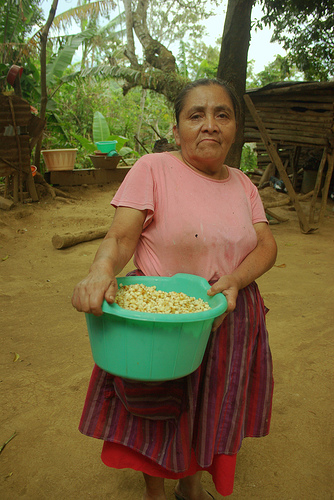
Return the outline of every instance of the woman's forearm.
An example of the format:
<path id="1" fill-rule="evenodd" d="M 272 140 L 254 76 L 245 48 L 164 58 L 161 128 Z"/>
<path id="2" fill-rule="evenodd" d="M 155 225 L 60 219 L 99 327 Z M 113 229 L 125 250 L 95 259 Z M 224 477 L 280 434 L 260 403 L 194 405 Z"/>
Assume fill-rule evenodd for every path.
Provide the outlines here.
<path id="1" fill-rule="evenodd" d="M 224 294 L 228 303 L 227 313 L 233 311 L 236 306 L 236 302 L 239 290 L 243 289 L 270 269 L 273 265 L 276 259 L 277 249 L 276 243 L 268 226 L 264 223 L 253 225 L 257 235 L 257 245 L 254 249 L 231 274 L 222 276 L 208 291 L 208 295 L 214 295 L 220 292 Z M 218 319 L 215 326 L 219 325 Z"/>
<path id="2" fill-rule="evenodd" d="M 122 271 L 122 270 L 131 258 L 134 252 L 134 246 L 127 242 L 121 241 L 113 234 L 108 233 L 99 248 L 92 264 L 90 268 L 90 272 L 103 272 L 109 275 L 113 275 L 115 276 Z"/>
<path id="3" fill-rule="evenodd" d="M 146 212 L 124 207 L 117 208 L 112 225 L 97 251 L 95 258 L 90 268 L 90 272 L 100 271 L 115 276 L 122 270 L 132 257 L 141 234 L 146 214 Z"/>
<path id="4" fill-rule="evenodd" d="M 261 276 L 273 266 L 276 260 L 277 252 L 277 246 L 275 241 L 268 226 L 266 224 L 265 227 L 260 227 L 260 231 L 257 231 L 258 238 L 258 242 L 255 248 L 243 261 L 231 275 L 236 279 L 238 290 L 242 289 Z"/>

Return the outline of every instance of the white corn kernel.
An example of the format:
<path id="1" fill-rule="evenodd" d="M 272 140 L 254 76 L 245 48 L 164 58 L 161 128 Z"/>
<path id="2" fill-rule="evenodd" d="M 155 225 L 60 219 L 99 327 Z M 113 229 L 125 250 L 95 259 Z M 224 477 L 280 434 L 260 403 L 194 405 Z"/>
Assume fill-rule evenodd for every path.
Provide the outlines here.
<path id="1" fill-rule="evenodd" d="M 160 290 L 156 290 L 156 286 L 147 286 L 142 284 L 126 285 L 120 284 L 114 301 L 121 307 L 126 309 L 144 312 L 167 314 L 179 314 L 201 312 L 210 309 L 209 304 L 201 299 L 190 297 L 183 293 L 171 292 L 164 292 Z"/>

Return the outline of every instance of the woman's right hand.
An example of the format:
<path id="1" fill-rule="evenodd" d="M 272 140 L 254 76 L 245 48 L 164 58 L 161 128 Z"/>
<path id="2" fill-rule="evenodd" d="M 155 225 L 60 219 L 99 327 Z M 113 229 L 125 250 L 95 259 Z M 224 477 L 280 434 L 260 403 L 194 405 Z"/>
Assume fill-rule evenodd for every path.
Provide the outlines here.
<path id="1" fill-rule="evenodd" d="M 91 271 L 88 276 L 76 285 L 72 297 L 72 305 L 80 312 L 91 313 L 97 316 L 102 315 L 102 308 L 101 308 L 104 298 L 109 304 L 114 302 L 118 287 L 116 278 L 100 271 Z"/>

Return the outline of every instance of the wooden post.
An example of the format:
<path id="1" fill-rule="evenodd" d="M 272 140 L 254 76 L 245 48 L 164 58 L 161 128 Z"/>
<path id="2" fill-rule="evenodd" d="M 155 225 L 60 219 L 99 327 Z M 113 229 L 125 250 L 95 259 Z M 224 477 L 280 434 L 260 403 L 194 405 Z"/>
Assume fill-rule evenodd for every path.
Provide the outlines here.
<path id="1" fill-rule="evenodd" d="M 327 172 L 324 186 L 322 192 L 322 201 L 320 211 L 319 220 L 320 224 L 323 220 L 327 203 L 328 194 L 331 178 L 333 173 L 334 161 L 334 151 L 331 152 L 331 153 L 327 155 L 328 164 L 328 168 Z"/>
<path id="2" fill-rule="evenodd" d="M 19 199 L 19 173 L 15 171 L 12 176 L 13 188 L 13 197 L 14 203 L 18 203 Z"/>
<path id="3" fill-rule="evenodd" d="M 309 223 L 313 224 L 315 220 L 315 208 L 318 195 L 320 190 L 323 173 L 327 158 L 327 148 L 325 147 L 323 151 L 323 153 L 318 170 L 317 176 L 312 199 L 310 204 Z"/>
<path id="4" fill-rule="evenodd" d="M 259 185 L 258 187 L 260 188 L 265 182 L 269 181 L 270 177 L 275 174 L 275 167 L 271 161 L 267 166 L 260 180 Z"/>
<path id="5" fill-rule="evenodd" d="M 251 114 L 260 132 L 264 144 L 272 161 L 276 166 L 279 172 L 280 176 L 284 183 L 291 201 L 293 204 L 298 216 L 301 230 L 305 234 L 313 232 L 316 228 L 311 228 L 308 223 L 306 216 L 297 198 L 296 192 L 295 192 L 291 182 L 280 158 L 277 152 L 274 144 L 266 130 L 264 125 L 249 95 L 245 94 L 244 99 Z"/>
<path id="6" fill-rule="evenodd" d="M 293 173 L 293 179 L 292 184 L 295 190 L 297 183 L 297 171 L 298 163 L 301 151 L 301 147 L 299 146 L 295 146 L 293 150 L 294 151 L 290 153 L 290 162 Z"/>
<path id="7" fill-rule="evenodd" d="M 40 200 L 39 199 L 36 188 L 34 180 L 34 178 L 31 171 L 27 173 L 26 183 L 28 191 L 31 197 L 32 201 L 36 202 Z"/>
<path id="8" fill-rule="evenodd" d="M 17 145 L 18 155 L 18 161 L 19 169 L 18 180 L 19 184 L 18 189 L 20 193 L 20 199 L 21 203 L 23 201 L 22 178 L 22 164 L 21 147 L 16 124 L 14 107 L 12 101 L 11 97 L 8 98 L 11 112 L 14 131 Z M 18 79 L 19 81 L 19 78 L 15 78 Z"/>

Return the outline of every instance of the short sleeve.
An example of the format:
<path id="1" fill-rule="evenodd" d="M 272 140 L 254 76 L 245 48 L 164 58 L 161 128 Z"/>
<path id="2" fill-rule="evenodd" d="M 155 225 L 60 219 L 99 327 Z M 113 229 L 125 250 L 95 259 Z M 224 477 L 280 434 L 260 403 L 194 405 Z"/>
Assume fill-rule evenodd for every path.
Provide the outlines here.
<path id="1" fill-rule="evenodd" d="M 154 182 L 150 162 L 146 156 L 144 156 L 135 163 L 127 174 L 112 200 L 111 205 L 115 207 L 120 207 L 120 206 L 132 208 L 139 210 L 147 210 L 147 216 L 144 225 L 145 228 L 150 222 L 154 214 Z"/>
<path id="2" fill-rule="evenodd" d="M 233 168 L 234 169 L 229 168 L 230 172 L 236 180 L 237 179 L 241 184 L 249 203 L 251 212 L 252 224 L 263 222 L 268 223 L 263 205 L 258 189 L 248 176 L 243 172 L 239 169 Z"/>

